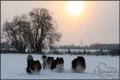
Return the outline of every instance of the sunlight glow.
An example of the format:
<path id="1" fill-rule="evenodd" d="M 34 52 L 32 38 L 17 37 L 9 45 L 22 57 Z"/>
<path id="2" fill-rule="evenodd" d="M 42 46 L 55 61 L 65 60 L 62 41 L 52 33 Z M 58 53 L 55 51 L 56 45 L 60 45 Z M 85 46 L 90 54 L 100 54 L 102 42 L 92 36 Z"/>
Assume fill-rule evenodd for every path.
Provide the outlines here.
<path id="1" fill-rule="evenodd" d="M 76 16 L 80 14 L 82 12 L 83 8 L 83 2 L 81 1 L 69 1 L 67 7 L 68 11 L 71 15 Z"/>

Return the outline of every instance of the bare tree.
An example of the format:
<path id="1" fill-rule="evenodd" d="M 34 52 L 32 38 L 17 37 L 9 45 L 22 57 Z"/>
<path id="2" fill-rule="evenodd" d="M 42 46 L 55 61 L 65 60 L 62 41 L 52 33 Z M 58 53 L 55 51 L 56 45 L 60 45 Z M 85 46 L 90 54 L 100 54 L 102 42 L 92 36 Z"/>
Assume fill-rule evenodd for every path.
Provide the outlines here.
<path id="1" fill-rule="evenodd" d="M 42 48 L 46 45 L 55 43 L 55 41 L 59 41 L 59 40 L 61 36 L 61 34 L 57 32 L 57 26 L 55 21 L 52 17 L 47 9 L 42 9 L 44 8 L 38 9 L 40 8 L 35 8 L 29 13 L 31 22 L 32 30 L 33 35 L 32 35 L 34 40 L 33 41 L 34 45 L 31 44 L 31 46 L 34 46 L 35 51 L 39 53 L 42 53 Z"/>
<path id="2" fill-rule="evenodd" d="M 22 53 L 20 52 L 25 52 L 25 51 L 27 44 L 24 39 L 23 32 L 20 30 L 24 29 L 21 27 L 24 26 L 28 23 L 26 22 L 27 23 L 23 22 L 22 21 L 23 18 L 19 16 L 17 16 L 12 20 L 14 21 L 10 22 L 6 21 L 3 25 L 3 31 L 5 35 L 6 36 L 8 41 L 11 41 L 15 48 L 16 48 L 17 52 Z"/>
<path id="3" fill-rule="evenodd" d="M 8 39 L 12 41 L 15 47 L 18 51 L 18 52 L 25 51 L 26 46 L 29 45 L 33 48 L 35 52 L 40 53 L 42 53 L 42 48 L 46 46 L 52 46 L 57 40 L 58 42 L 61 36 L 61 34 L 57 32 L 57 25 L 55 21 L 50 14 L 48 10 L 43 8 L 39 9 L 40 8 L 34 8 L 29 14 L 29 18 L 27 15 L 17 16 L 14 18 L 12 22 L 5 22 L 3 26 L 3 30 L 8 38 Z"/>

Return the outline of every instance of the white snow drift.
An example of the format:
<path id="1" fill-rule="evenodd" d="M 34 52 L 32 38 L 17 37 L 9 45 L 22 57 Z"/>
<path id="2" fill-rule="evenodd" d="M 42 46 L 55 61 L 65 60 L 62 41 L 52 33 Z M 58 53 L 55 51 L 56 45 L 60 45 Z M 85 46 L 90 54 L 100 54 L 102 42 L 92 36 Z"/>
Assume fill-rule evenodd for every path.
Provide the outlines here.
<path id="1" fill-rule="evenodd" d="M 80 55 L 84 57 L 86 61 L 86 70 L 82 73 L 76 73 L 71 70 L 71 61 L 78 56 L 78 55 L 49 55 L 50 56 L 54 56 L 54 58 L 59 57 L 63 57 L 64 59 L 64 71 L 60 73 L 61 72 L 57 72 L 53 71 L 46 69 L 48 70 L 44 70 L 42 69 L 40 73 L 41 74 L 37 74 L 31 75 L 26 73 L 26 68 L 27 64 L 26 59 L 28 55 L 29 54 L 1 54 L 1 78 L 4 79 L 102 79 L 103 77 L 102 77 L 99 75 L 95 73 L 95 70 L 98 64 L 101 62 L 105 63 L 108 67 L 114 67 L 118 72 L 119 75 L 119 56 L 112 57 L 110 56 L 100 56 L 84 55 Z M 42 62 L 41 55 L 37 54 L 33 54 L 34 60 L 39 59 L 42 64 Z M 106 78 L 113 78 L 113 77 L 107 76 L 108 77 L 104 77 Z M 118 79 L 120 77 L 114 77 Z"/>

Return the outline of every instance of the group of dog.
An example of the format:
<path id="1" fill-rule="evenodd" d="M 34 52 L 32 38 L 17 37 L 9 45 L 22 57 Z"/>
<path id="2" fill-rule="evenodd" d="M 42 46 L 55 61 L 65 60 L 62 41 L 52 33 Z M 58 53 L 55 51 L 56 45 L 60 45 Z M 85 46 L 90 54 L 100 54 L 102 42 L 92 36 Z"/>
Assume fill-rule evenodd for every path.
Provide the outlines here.
<path id="1" fill-rule="evenodd" d="M 64 61 L 63 57 L 57 57 L 55 60 L 54 57 L 52 57 L 48 56 L 48 57 L 45 55 L 42 56 L 42 61 L 43 59 L 42 66 L 39 60 L 34 60 L 32 55 L 28 55 L 27 60 L 27 65 L 26 72 L 30 74 L 37 73 L 39 73 L 43 67 L 43 69 L 51 69 L 53 72 L 53 70 L 59 72 L 65 71 L 64 70 Z M 78 72 L 82 72 L 86 69 L 86 65 L 85 58 L 81 56 L 76 57 L 78 58 L 73 59 L 71 63 L 72 67 L 71 67 L 73 71 Z"/>

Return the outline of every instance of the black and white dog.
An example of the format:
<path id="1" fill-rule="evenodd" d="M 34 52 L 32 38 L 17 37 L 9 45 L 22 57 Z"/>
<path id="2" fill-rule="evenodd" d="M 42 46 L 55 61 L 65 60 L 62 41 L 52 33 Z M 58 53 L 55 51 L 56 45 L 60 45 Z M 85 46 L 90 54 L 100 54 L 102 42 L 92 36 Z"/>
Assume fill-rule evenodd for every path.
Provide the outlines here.
<path id="1" fill-rule="evenodd" d="M 64 69 L 64 61 L 62 57 L 59 58 L 58 56 L 53 62 L 51 66 L 51 70 L 54 70 L 58 72 L 62 72 Z"/>
<path id="2" fill-rule="evenodd" d="M 76 72 L 83 72 L 86 68 L 86 63 L 84 57 L 80 56 L 79 56 L 73 60 L 71 64 L 72 64 L 72 70 Z"/>
<path id="3" fill-rule="evenodd" d="M 39 73 L 41 69 L 41 62 L 40 64 L 39 60 L 34 60 L 32 56 L 33 55 L 28 55 L 27 60 L 27 65 L 26 72 L 31 74 L 35 73 Z"/>

